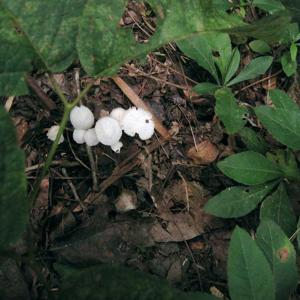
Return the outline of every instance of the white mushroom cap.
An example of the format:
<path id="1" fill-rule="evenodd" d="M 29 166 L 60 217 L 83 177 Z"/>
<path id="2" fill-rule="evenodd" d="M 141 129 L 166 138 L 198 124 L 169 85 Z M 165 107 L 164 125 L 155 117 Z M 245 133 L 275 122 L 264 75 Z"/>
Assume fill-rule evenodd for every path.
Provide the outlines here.
<path id="1" fill-rule="evenodd" d="M 147 120 L 142 126 L 138 128 L 138 132 L 137 132 L 141 140 L 146 140 L 151 138 L 154 133 L 154 129 L 155 127 L 153 120 Z"/>
<path id="2" fill-rule="evenodd" d="M 99 119 L 96 123 L 95 128 L 96 134 L 98 139 L 102 144 L 110 146 L 115 145 L 120 139 L 122 135 L 122 131 L 118 121 L 110 117 L 104 117 Z"/>
<path id="3" fill-rule="evenodd" d="M 96 134 L 95 128 L 91 128 L 86 131 L 84 136 L 84 140 L 88 146 L 96 146 L 99 142 L 99 141 Z"/>
<path id="4" fill-rule="evenodd" d="M 126 111 L 126 110 L 121 107 L 120 107 L 113 109 L 110 114 L 110 117 L 116 120 L 120 123 L 123 118 Z"/>
<path id="5" fill-rule="evenodd" d="M 94 116 L 91 110 L 87 107 L 83 105 L 79 106 L 77 106 L 73 108 L 70 114 L 70 120 L 75 129 L 81 129 L 86 130 L 92 127 L 94 123 Z"/>
<path id="6" fill-rule="evenodd" d="M 58 125 L 54 125 L 48 130 L 47 135 L 48 139 L 52 140 L 50 141 L 55 141 L 57 135 L 59 130 L 59 126 Z M 63 142 L 64 140 L 64 138 L 62 134 L 59 140 L 59 144 Z"/>
<path id="7" fill-rule="evenodd" d="M 73 134 L 73 139 L 76 143 L 81 144 L 83 144 L 85 142 L 84 137 L 84 136 L 86 132 L 86 130 L 80 129 L 74 129 Z"/>
<path id="8" fill-rule="evenodd" d="M 148 139 L 153 135 L 154 131 L 154 122 L 153 122 L 151 113 L 141 108 L 131 107 L 133 108 L 128 109 L 124 115 L 123 119 L 121 121 L 121 127 L 127 135 L 132 136 L 133 136 L 137 133 L 140 137 L 142 140 Z"/>
<path id="9" fill-rule="evenodd" d="M 111 146 L 111 148 L 114 152 L 119 153 L 120 153 L 122 146 L 123 148 L 123 143 L 119 141 L 120 142 L 118 142 L 115 144 Z"/>

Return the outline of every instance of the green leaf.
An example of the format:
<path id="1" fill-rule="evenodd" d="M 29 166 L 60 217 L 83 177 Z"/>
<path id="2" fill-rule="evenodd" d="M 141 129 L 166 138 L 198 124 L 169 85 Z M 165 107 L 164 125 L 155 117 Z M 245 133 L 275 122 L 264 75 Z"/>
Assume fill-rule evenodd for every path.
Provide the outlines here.
<path id="1" fill-rule="evenodd" d="M 290 47 L 290 52 L 291 60 L 294 62 L 296 62 L 296 60 L 298 52 L 298 48 L 296 44 L 294 43 L 292 43 Z"/>
<path id="2" fill-rule="evenodd" d="M 264 255 L 255 242 L 247 233 L 247 232 L 237 226 L 233 232 L 229 248 L 228 261 L 228 278 L 229 292 L 232 300 L 240 300 L 244 299 L 251 300 L 275 300 L 275 292 L 274 279 L 268 262 Z"/>
<path id="3" fill-rule="evenodd" d="M 270 90 L 269 95 L 272 101 L 272 102 L 276 107 L 277 108 L 289 110 L 299 110 L 299 109 L 298 105 L 294 102 L 294 100 L 289 97 L 286 93 L 278 89 L 272 89 L 274 90 Z"/>
<path id="4" fill-rule="evenodd" d="M 238 49 L 239 48 L 235 48 L 232 53 L 232 56 L 230 61 L 227 67 L 226 74 L 224 81 L 224 85 L 226 85 L 229 80 L 234 76 L 238 69 L 240 62 L 240 53 Z"/>
<path id="5" fill-rule="evenodd" d="M 257 186 L 249 187 L 239 187 L 241 186 L 230 187 L 226 189 L 212 198 L 208 201 L 204 208 L 205 212 L 214 215 L 218 217 L 227 218 L 235 218 L 243 216 L 247 214 L 256 208 L 256 207 L 264 198 L 274 187 L 275 183 L 270 184 L 266 184 Z"/>
<path id="6" fill-rule="evenodd" d="M 274 274 L 276 290 L 276 299 L 279 300 L 285 299 L 289 299 L 290 294 L 296 289 L 298 280 L 298 275 L 296 261 L 296 253 L 294 247 L 285 234 L 277 224 L 270 220 L 263 220 L 260 224 L 257 230 L 256 237 L 256 241 L 259 246 L 262 250 L 270 263 L 273 274 Z"/>
<path id="7" fill-rule="evenodd" d="M 193 86 L 193 91 L 201 95 L 214 95 L 215 91 L 221 87 L 217 85 L 209 82 L 205 82 L 203 83 L 197 84 L 194 88 Z"/>
<path id="8" fill-rule="evenodd" d="M 230 89 L 228 88 L 223 88 L 218 90 L 217 90 L 215 94 L 216 100 L 215 112 L 220 119 L 224 123 L 227 134 L 233 134 L 239 131 L 245 124 L 247 120 L 244 120 L 244 116 L 247 111 L 246 109 L 239 106 Z"/>
<path id="9" fill-rule="evenodd" d="M 293 17 L 293 19 L 299 23 L 300 23 L 300 5 L 299 1 L 291 0 L 281 0 L 281 1 L 284 5 L 291 13 Z"/>
<path id="10" fill-rule="evenodd" d="M 271 51 L 271 47 L 264 41 L 262 40 L 254 40 L 249 43 L 249 45 L 252 51 L 256 52 L 260 54 L 265 54 Z"/>
<path id="11" fill-rule="evenodd" d="M 272 56 L 263 56 L 252 60 L 249 64 L 245 66 L 243 70 L 232 80 L 226 85 L 230 86 L 239 83 L 239 82 L 248 80 L 253 79 L 258 76 L 264 74 L 272 64 L 273 58 Z"/>
<path id="12" fill-rule="evenodd" d="M 211 49 L 204 35 L 200 35 L 202 36 L 198 36 L 187 39 L 177 42 L 177 44 L 182 51 L 188 56 L 193 59 L 202 67 L 206 70 L 212 75 L 216 82 L 220 83 L 215 63 L 215 62 L 212 55 Z"/>
<path id="13" fill-rule="evenodd" d="M 268 148 L 268 146 L 267 144 L 259 133 L 256 132 L 252 129 L 248 127 L 243 127 L 239 132 L 240 138 L 241 136 L 242 141 L 246 146 L 248 149 L 249 150 L 250 150 L 264 154 Z"/>
<path id="14" fill-rule="evenodd" d="M 264 106 L 261 106 L 254 109 L 257 116 L 263 125 L 272 135 L 276 139 L 281 143 L 286 145 L 294 150 L 300 150 L 300 110 L 288 110 L 280 108 L 272 108 Z"/>
<path id="15" fill-rule="evenodd" d="M 30 47 L 23 36 L 17 33 L 10 18 L 3 11 L 0 5 L 0 41 L 1 45 L 0 50 L 0 95 L 14 95 L 16 96 L 28 93 L 27 86 L 25 82 L 25 74 L 31 70 L 32 51 Z"/>
<path id="16" fill-rule="evenodd" d="M 269 219 L 272 220 L 279 225 L 282 229 L 288 236 L 292 235 L 296 228 L 296 217 L 286 191 L 285 184 L 281 183 L 275 192 L 266 198 L 263 202 L 260 209 L 260 219 L 263 220 Z"/>
<path id="17" fill-rule="evenodd" d="M 72 1 L 73 0 L 57 1 L 26 0 L 26 6 L 23 0 L 1 0 L 1 4 L 16 26 L 21 30 L 39 58 L 45 65 L 50 70 L 54 72 L 58 72 L 62 71 L 70 65 L 74 60 L 76 56 L 76 37 L 78 33 L 78 20 L 82 13 L 86 1 L 82 0 Z"/>
<path id="18" fill-rule="evenodd" d="M 282 55 L 281 60 L 281 62 L 284 73 L 289 77 L 293 75 L 297 70 L 297 62 L 292 60 L 291 57 L 290 53 L 291 52 L 287 51 Z"/>
<path id="19" fill-rule="evenodd" d="M 297 239 L 298 249 L 300 249 L 300 218 L 298 219 L 297 228 Z"/>
<path id="20" fill-rule="evenodd" d="M 282 3 L 278 0 L 253 0 L 253 4 L 259 8 L 263 9 L 264 10 L 270 12 L 268 13 L 273 13 L 282 10 L 286 9 L 285 8 Z"/>
<path id="21" fill-rule="evenodd" d="M 25 230 L 27 224 L 29 209 L 25 198 L 26 194 L 26 178 L 24 172 L 25 166 L 23 153 L 17 146 L 15 130 L 13 125 L 8 115 L 2 107 L 0 107 L 0 158 L 0 173 L 1 177 L 0 192 L 0 250 L 4 250 L 19 239 Z"/>
<path id="22" fill-rule="evenodd" d="M 56 265 L 56 268 L 62 278 L 62 284 L 58 293 L 58 299 L 69 300 L 75 299 L 82 300 L 88 299 L 91 300 L 104 300 L 108 299 L 121 300 L 133 300 L 137 299 L 142 300 L 151 300 L 155 299 L 160 300 L 190 300 L 194 299 L 201 300 L 216 300 L 216 298 L 210 295 L 202 293 L 184 293 L 171 287 L 168 282 L 162 279 L 142 272 L 119 266 L 97 265 L 85 268 L 77 268 L 61 265 Z"/>
<path id="23" fill-rule="evenodd" d="M 276 164 L 264 157 L 263 155 L 253 151 L 247 151 L 232 155 L 217 164 L 218 168 L 227 176 L 242 184 L 251 185 L 261 184 L 271 180 L 277 179 L 283 175 L 281 171 Z"/>

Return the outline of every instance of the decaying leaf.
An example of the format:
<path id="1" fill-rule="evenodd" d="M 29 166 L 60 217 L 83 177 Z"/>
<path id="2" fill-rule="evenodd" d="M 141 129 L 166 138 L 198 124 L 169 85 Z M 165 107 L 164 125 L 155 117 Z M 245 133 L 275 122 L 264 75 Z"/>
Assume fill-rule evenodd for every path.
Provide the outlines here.
<path id="1" fill-rule="evenodd" d="M 219 154 L 219 151 L 217 147 L 209 141 L 204 141 L 189 149 L 187 153 L 187 156 L 193 160 L 196 164 L 204 165 L 209 164 L 216 160 Z"/>
<path id="2" fill-rule="evenodd" d="M 158 213 L 160 222 L 155 223 L 150 231 L 153 238 L 156 242 L 166 242 L 175 241 L 177 242 L 191 239 L 205 232 L 205 228 L 218 227 L 220 221 L 219 221 L 212 216 L 204 213 L 203 208 L 204 204 L 207 202 L 209 194 L 205 189 L 196 182 L 180 181 L 174 181 L 174 183 L 167 187 L 161 199 L 157 196 Z"/>

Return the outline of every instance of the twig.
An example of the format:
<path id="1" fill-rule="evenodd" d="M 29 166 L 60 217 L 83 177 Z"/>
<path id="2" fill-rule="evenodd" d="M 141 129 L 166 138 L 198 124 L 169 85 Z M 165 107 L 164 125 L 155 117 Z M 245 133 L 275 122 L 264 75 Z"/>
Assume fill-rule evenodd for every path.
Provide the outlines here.
<path id="1" fill-rule="evenodd" d="M 112 78 L 115 83 L 135 106 L 143 109 L 147 111 L 151 112 L 155 126 L 156 129 L 162 137 L 166 140 L 172 139 L 171 138 L 171 136 L 167 129 L 164 127 L 160 120 L 156 117 L 154 113 L 140 98 L 126 82 L 118 76 Z"/>
<path id="2" fill-rule="evenodd" d="M 28 84 L 31 88 L 36 94 L 39 98 L 44 106 L 49 110 L 53 110 L 57 108 L 57 107 L 54 101 L 51 99 L 49 97 L 41 88 L 36 82 L 35 79 L 29 76 L 27 76 L 26 80 Z"/>
<path id="3" fill-rule="evenodd" d="M 97 176 L 97 169 L 95 161 L 93 154 L 92 149 L 90 146 L 86 145 L 86 149 L 87 153 L 90 163 L 91 169 L 91 173 L 93 182 L 93 186 L 92 188 L 94 192 L 98 192 L 99 190 L 99 188 Z"/>
<path id="4" fill-rule="evenodd" d="M 68 185 L 69 185 L 72 192 L 76 201 L 80 203 L 82 203 L 82 202 L 73 183 L 71 179 L 67 179 Z M 65 177 L 68 178 L 69 176 L 66 169 L 64 168 L 62 168 L 62 172 Z"/>

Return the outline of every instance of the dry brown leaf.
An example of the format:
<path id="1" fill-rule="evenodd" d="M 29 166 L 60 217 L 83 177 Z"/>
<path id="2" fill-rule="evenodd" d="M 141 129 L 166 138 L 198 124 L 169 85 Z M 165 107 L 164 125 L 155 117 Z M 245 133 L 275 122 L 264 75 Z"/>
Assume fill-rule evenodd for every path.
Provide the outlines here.
<path id="1" fill-rule="evenodd" d="M 195 182 L 180 181 L 176 181 L 166 188 L 162 197 L 157 196 L 157 200 L 158 216 L 162 223 L 156 222 L 151 229 L 151 235 L 156 242 L 168 242 L 175 241 L 177 242 L 191 239 L 205 232 L 205 228 L 209 226 L 211 228 L 220 226 L 220 221 L 208 214 L 204 213 L 203 208 L 204 204 L 207 202 L 209 194 L 202 186 Z M 176 207 L 180 207 L 180 211 L 176 211 Z"/>
<path id="2" fill-rule="evenodd" d="M 194 163 L 197 164 L 204 165 L 209 164 L 216 160 L 219 154 L 219 151 L 217 147 L 209 141 L 204 141 L 200 143 L 193 147 L 188 150 L 187 155 L 189 158 L 193 159 Z"/>

